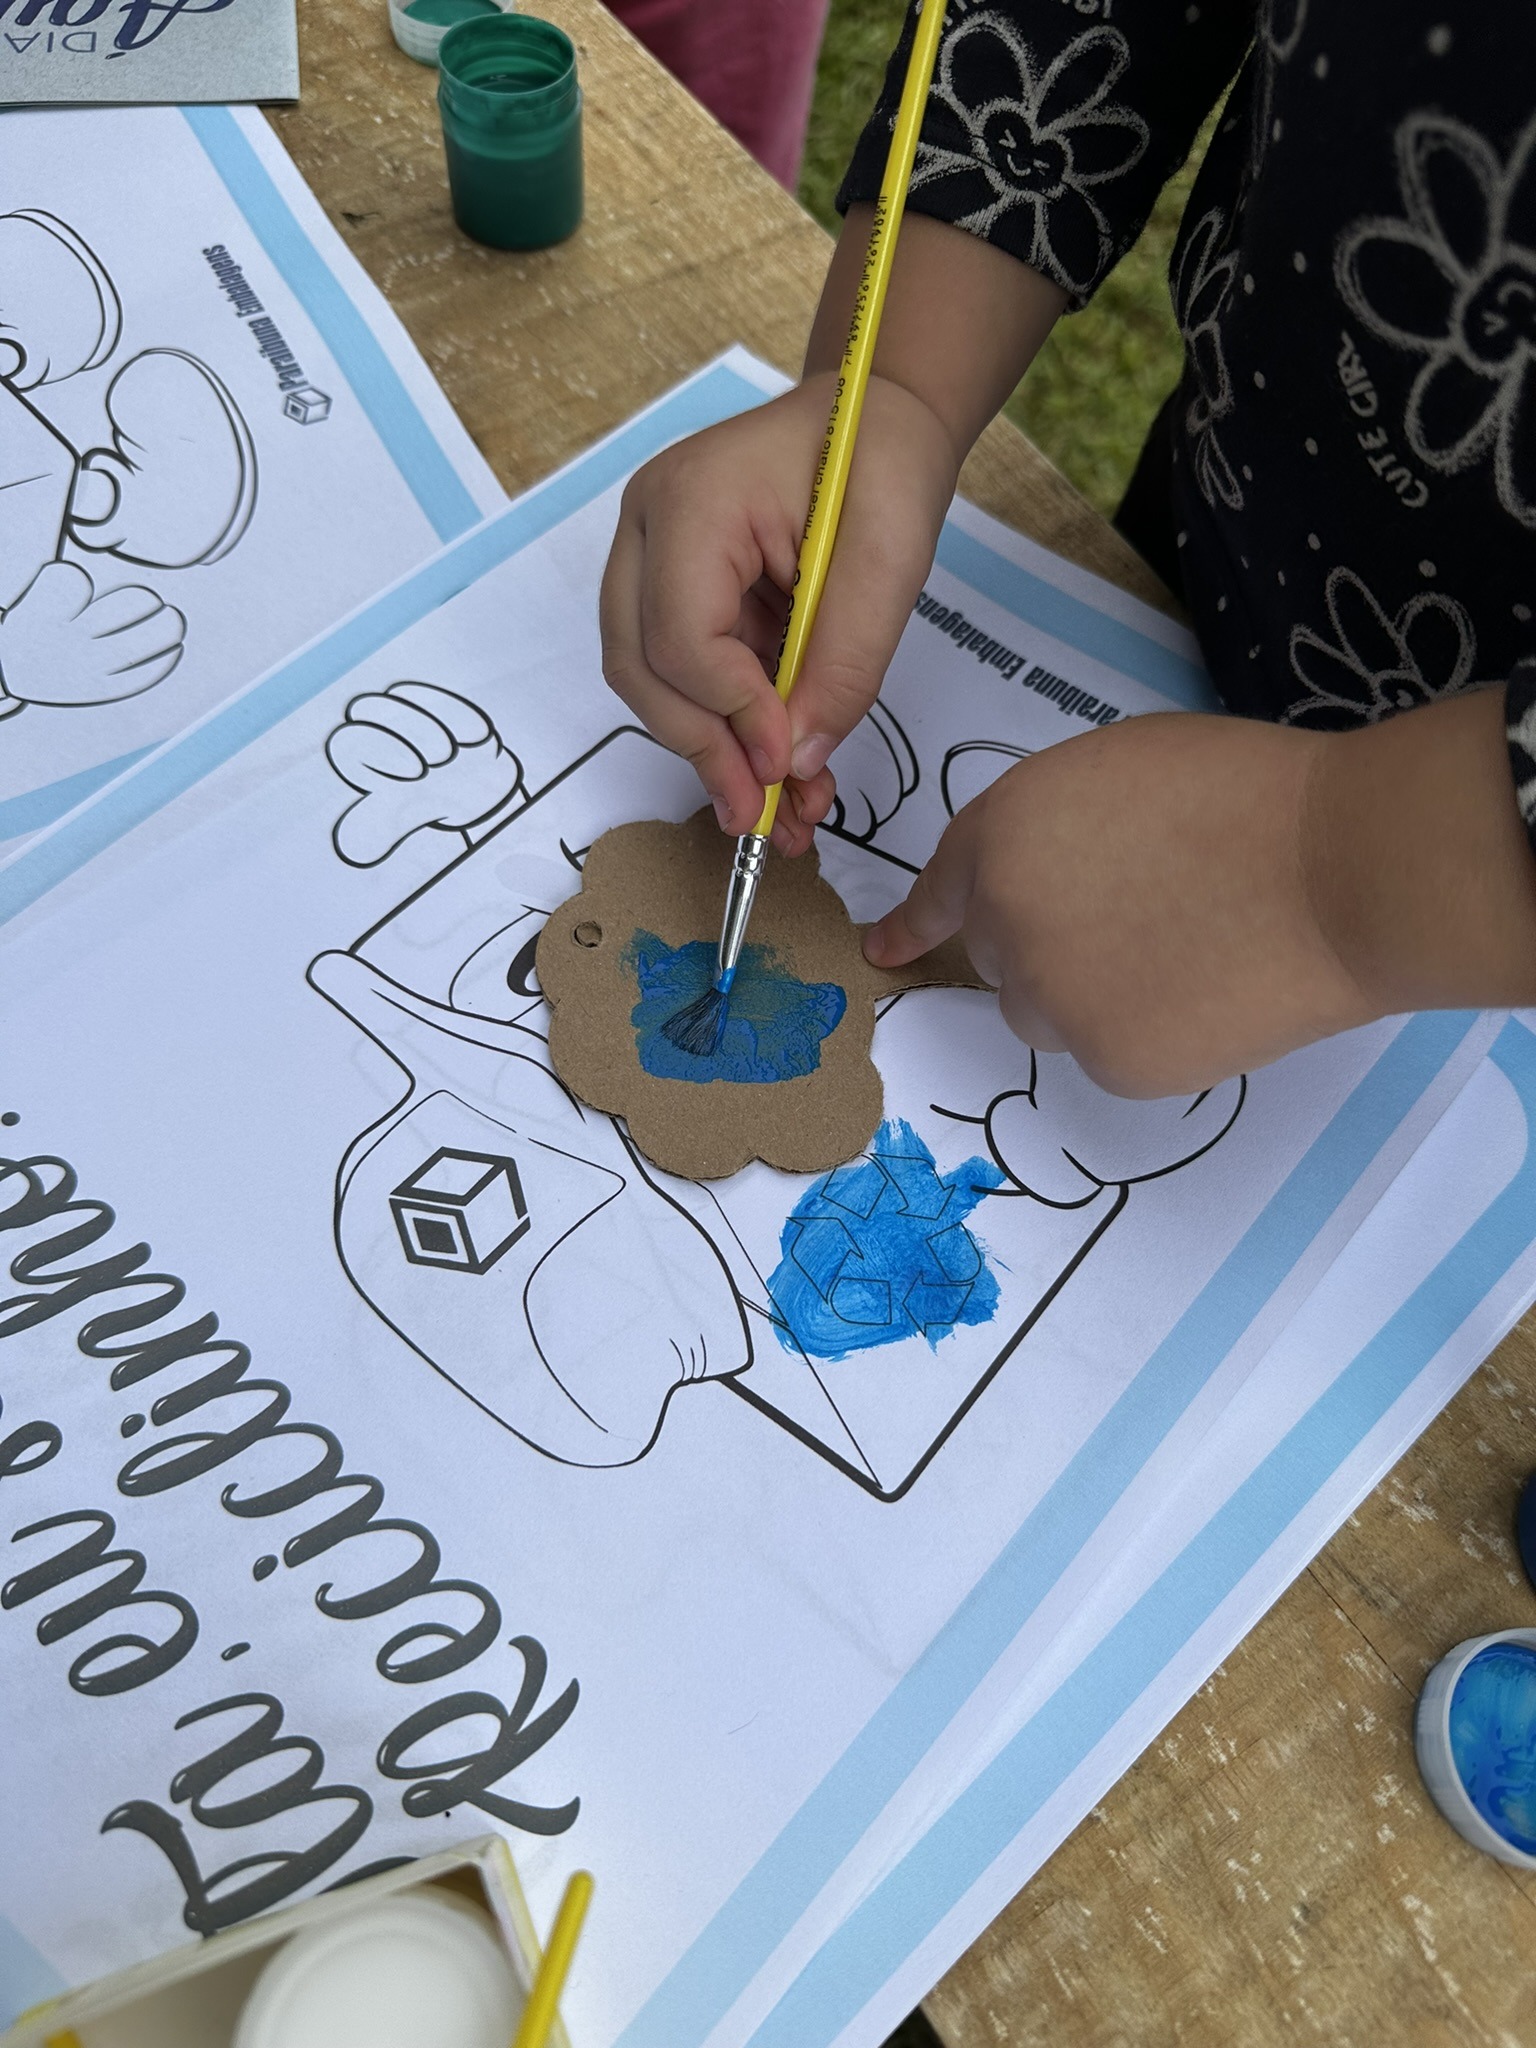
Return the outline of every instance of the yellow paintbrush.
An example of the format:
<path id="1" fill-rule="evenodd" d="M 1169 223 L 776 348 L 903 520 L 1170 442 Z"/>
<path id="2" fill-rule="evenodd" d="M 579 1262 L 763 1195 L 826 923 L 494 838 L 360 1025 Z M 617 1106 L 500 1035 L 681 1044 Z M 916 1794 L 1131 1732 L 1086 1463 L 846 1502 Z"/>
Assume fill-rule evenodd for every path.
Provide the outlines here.
<path id="1" fill-rule="evenodd" d="M 801 672 L 834 549 L 925 107 L 936 63 L 947 0 L 922 0 L 851 322 L 811 496 L 774 683 L 780 700 L 787 700 Z M 711 1056 L 719 1046 L 727 1002 L 766 857 L 782 785 L 767 789 L 763 810 L 752 831 L 739 840 L 729 884 L 713 987 L 661 1027 L 670 1041 L 694 1055 Z"/>
<path id="2" fill-rule="evenodd" d="M 512 2048 L 545 2048 L 557 2015 L 558 2005 L 595 1882 L 587 1871 L 576 1871 L 569 1880 L 556 1915 Z"/>

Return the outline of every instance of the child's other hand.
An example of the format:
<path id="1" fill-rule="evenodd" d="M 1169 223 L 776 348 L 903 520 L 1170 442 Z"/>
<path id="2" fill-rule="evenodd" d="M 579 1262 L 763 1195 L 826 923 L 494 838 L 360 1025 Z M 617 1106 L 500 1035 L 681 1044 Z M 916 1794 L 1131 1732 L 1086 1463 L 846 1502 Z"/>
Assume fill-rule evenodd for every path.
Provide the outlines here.
<path id="1" fill-rule="evenodd" d="M 658 739 L 694 764 L 724 829 L 738 835 L 752 829 L 769 783 L 787 783 L 773 839 L 782 852 L 802 852 L 836 793 L 826 758 L 871 706 L 921 587 L 955 486 L 959 457 L 949 432 L 930 408 L 904 386 L 872 378 L 834 556 L 804 667 L 788 707 L 779 701 L 771 682 L 831 399 L 832 375 L 824 372 L 761 408 L 696 435 L 648 463 L 629 484 L 601 592 L 604 673 L 618 695 Z"/>
<path id="2" fill-rule="evenodd" d="M 1039 1050 L 1069 1050 L 1097 1083 L 1124 1096 L 1193 1092 L 1346 1028 L 1413 1009 L 1518 1005 L 1536 1002 L 1536 870 L 1510 784 L 1500 689 L 1443 701 L 1352 733 L 1308 733 L 1236 719 L 1182 714 L 1142 717 L 1075 738 L 1024 760 L 957 814 L 907 900 L 870 932 L 865 949 L 877 965 L 900 966 L 960 930 L 978 972 L 997 986 L 1009 1026 Z"/>
<path id="3" fill-rule="evenodd" d="M 1303 854 L 1308 790 L 1320 743 L 1318 737 L 1233 719 L 1179 714 L 1142 717 L 1068 740 L 1020 762 L 957 814 L 907 900 L 872 930 L 866 948 L 877 965 L 902 965 L 959 929 L 978 972 L 998 987 L 1004 1016 L 1015 1033 L 1041 1051 L 1069 1050 L 1093 1080 L 1119 1095 L 1155 1096 L 1194 1091 L 1376 1014 L 1319 928 Z"/>

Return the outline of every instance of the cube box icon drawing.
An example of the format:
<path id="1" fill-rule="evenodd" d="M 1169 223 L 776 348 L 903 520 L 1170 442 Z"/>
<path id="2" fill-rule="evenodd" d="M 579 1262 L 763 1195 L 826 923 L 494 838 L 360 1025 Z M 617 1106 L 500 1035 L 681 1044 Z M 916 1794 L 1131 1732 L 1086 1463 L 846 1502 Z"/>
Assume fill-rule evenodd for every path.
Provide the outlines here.
<path id="1" fill-rule="evenodd" d="M 302 425 L 317 423 L 327 418 L 332 408 L 332 400 L 330 396 L 311 386 L 302 386 L 289 392 L 284 399 L 283 412 L 286 417 Z"/>
<path id="2" fill-rule="evenodd" d="M 530 1221 L 516 1164 L 508 1157 L 441 1148 L 395 1188 L 389 1199 L 405 1255 L 410 1263 L 484 1274 L 528 1229 Z"/>

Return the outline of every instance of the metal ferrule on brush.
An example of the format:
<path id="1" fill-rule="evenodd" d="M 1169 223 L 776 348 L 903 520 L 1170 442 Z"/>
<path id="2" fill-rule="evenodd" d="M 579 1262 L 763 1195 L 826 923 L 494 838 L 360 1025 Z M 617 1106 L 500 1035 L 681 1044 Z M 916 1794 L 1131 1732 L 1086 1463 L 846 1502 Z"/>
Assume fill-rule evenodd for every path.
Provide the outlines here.
<path id="1" fill-rule="evenodd" d="M 730 879 L 718 951 L 716 989 L 723 994 L 728 992 L 734 979 L 759 882 L 765 865 L 769 841 L 766 834 L 748 833 L 738 841 Z"/>

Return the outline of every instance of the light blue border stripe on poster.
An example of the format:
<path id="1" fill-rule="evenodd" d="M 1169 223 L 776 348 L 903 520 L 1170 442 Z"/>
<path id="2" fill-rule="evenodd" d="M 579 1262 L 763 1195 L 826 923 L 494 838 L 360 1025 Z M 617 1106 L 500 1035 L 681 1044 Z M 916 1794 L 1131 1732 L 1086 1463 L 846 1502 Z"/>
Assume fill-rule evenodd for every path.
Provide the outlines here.
<path id="1" fill-rule="evenodd" d="M 8 1918 L 0 1914 L 0 2028 L 8 2028 L 22 2012 L 62 1993 L 67 1987 L 63 1979 L 21 1933 Z"/>
<path id="2" fill-rule="evenodd" d="M 526 494 L 165 746 L 51 834 L 20 852 L 0 873 L 1 925 L 402 632 L 541 536 L 673 440 L 761 403 L 762 391 L 724 365 L 716 365 L 628 424 L 575 465 Z"/>
<path id="3" fill-rule="evenodd" d="M 364 317 L 290 210 L 279 189 L 227 106 L 186 107 L 180 110 L 251 229 L 312 321 L 440 541 L 454 540 L 482 518 L 474 498 L 409 393 L 405 383 Z"/>
<path id="4" fill-rule="evenodd" d="M 942 532 L 935 557 L 940 565 L 1008 610 L 1056 639 L 1141 682 L 1187 710 L 1215 711 L 1221 708 L 1207 672 L 1199 661 L 1180 653 L 1000 555 L 951 523 Z"/>
<path id="5" fill-rule="evenodd" d="M 1515 1087 L 1526 1116 L 1527 1148 L 1521 1169 L 1431 1273 L 1074 1673 L 818 1952 L 751 2039 L 750 2048 L 826 2048 L 965 1895 L 1245 1577 L 1529 1247 L 1536 1215 L 1536 1154 L 1529 1143 L 1536 1112 L 1536 1037 L 1511 1020 L 1489 1055 Z"/>
<path id="6" fill-rule="evenodd" d="M 1426 1013 L 1410 1020 L 1378 1059 L 968 1596 L 624 2031 L 617 2048 L 695 2048 L 712 2030 L 910 1775 L 1294 1267 L 1395 1129 L 1450 1059 L 1476 1020 L 1462 1013 Z"/>
<path id="7" fill-rule="evenodd" d="M 153 748 L 146 746 L 39 787 L 0 801 L 0 841 L 38 832 L 66 814 L 147 755 Z"/>

